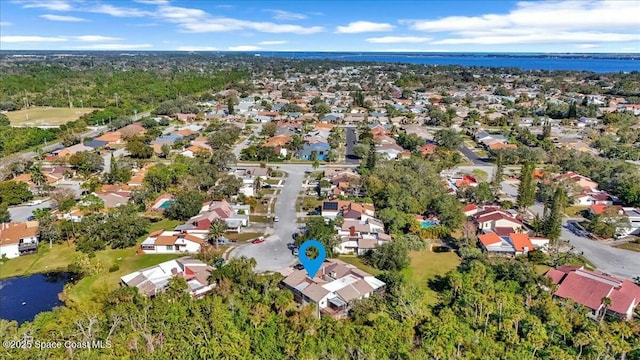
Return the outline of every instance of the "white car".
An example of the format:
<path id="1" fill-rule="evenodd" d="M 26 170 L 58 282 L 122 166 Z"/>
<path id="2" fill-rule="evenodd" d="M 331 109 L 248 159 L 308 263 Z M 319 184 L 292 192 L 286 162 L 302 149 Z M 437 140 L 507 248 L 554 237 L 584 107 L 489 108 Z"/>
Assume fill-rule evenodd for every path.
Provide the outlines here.
<path id="1" fill-rule="evenodd" d="M 278 216 L 274 216 L 273 221 L 275 222 L 279 222 L 279 217 Z"/>

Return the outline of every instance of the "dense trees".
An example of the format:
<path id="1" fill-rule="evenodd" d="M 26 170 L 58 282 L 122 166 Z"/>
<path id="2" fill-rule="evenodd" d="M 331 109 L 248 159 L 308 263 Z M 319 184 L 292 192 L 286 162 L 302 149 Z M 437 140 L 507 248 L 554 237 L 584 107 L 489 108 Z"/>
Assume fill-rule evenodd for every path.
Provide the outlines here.
<path id="1" fill-rule="evenodd" d="M 165 216 L 171 219 L 182 220 L 186 220 L 198 214 L 203 205 L 204 197 L 199 191 L 189 190 L 178 193 L 175 198 L 164 212 Z"/>
<path id="2" fill-rule="evenodd" d="M 427 294 L 422 290 L 408 285 L 402 276 L 394 272 L 387 272 L 378 276 L 388 284 L 386 294 L 356 302 L 350 314 L 352 321 L 342 321 L 324 316 L 317 320 L 313 306 L 297 307 L 291 292 L 279 288 L 280 274 L 258 275 L 253 272 L 255 260 L 241 258 L 231 260 L 214 271 L 211 278 L 218 284 L 213 292 L 196 301 L 183 292 L 187 284 L 181 279 L 171 281 L 166 292 L 149 299 L 139 294 L 135 288 L 124 287 L 96 300 L 91 308 L 63 307 L 40 315 L 31 323 L 20 325 L 1 320 L 2 340 L 19 339 L 27 334 L 40 341 L 78 341 L 109 340 L 112 347 L 101 349 L 39 349 L 39 356 L 49 359 L 68 359 L 70 351 L 78 359 L 135 357 L 146 358 L 287 359 L 466 359 L 477 360 L 498 358 L 558 360 L 579 358 L 589 360 L 609 358 L 638 359 L 638 324 L 604 320 L 600 323 L 587 318 L 587 310 L 569 301 L 556 300 L 538 286 L 541 280 L 532 266 L 525 262 L 498 259 L 490 261 L 468 260 L 459 269 L 434 280 L 430 286 L 439 293 L 432 308 L 424 306 Z M 5 358 L 23 358 L 27 349 L 6 349 Z"/>
<path id="3" fill-rule="evenodd" d="M 33 195 L 29 189 L 28 184 L 24 182 L 8 181 L 0 182 L 0 203 L 8 206 L 21 204 L 30 200 L 33 198 Z"/>
<path id="4" fill-rule="evenodd" d="M 522 166 L 520 177 L 520 183 L 518 189 L 517 205 L 522 209 L 533 205 L 535 198 L 536 186 L 535 177 L 534 179 L 535 163 L 529 162 Z"/>
<path id="5" fill-rule="evenodd" d="M 68 160 L 70 166 L 78 170 L 87 174 L 101 171 L 104 167 L 104 159 L 97 153 L 90 151 L 81 151 L 83 152 L 78 152 L 70 156 Z"/>
<path id="6" fill-rule="evenodd" d="M 439 145 L 449 150 L 454 150 L 458 148 L 462 144 L 463 140 L 461 136 L 457 131 L 450 129 L 442 129 L 436 131 L 434 135 L 435 142 Z"/>
<path id="7" fill-rule="evenodd" d="M 78 227 L 77 249 L 82 252 L 92 255 L 95 251 L 104 249 L 108 246 L 115 248 L 124 248 L 134 246 L 138 238 L 146 233 L 149 221 L 138 216 L 135 206 L 130 204 L 111 209 L 106 213 L 91 213 L 84 216 Z"/>
<path id="8" fill-rule="evenodd" d="M 443 226 L 450 229 L 458 227 L 463 221 L 462 205 L 455 197 L 448 195 L 437 173 L 432 170 L 432 163 L 426 160 L 415 157 L 401 162 L 393 161 L 381 161 L 364 180 L 364 186 L 369 196 L 373 199 L 378 217 L 387 225 L 387 230 L 393 233 L 408 230 L 411 225 L 416 214 L 431 214 L 437 216 Z"/>

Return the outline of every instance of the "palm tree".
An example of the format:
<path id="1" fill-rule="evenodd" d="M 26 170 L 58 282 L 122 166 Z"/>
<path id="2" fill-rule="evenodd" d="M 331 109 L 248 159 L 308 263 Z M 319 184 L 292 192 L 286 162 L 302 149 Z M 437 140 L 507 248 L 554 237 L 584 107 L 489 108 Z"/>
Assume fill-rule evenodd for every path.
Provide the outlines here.
<path id="1" fill-rule="evenodd" d="M 46 177 L 42 172 L 42 168 L 41 163 L 37 162 L 39 163 L 34 163 L 32 166 L 29 170 L 29 172 L 31 176 L 31 180 L 40 190 L 45 183 L 46 185 Z"/>
<path id="2" fill-rule="evenodd" d="M 208 236 L 210 240 L 213 239 L 215 243 L 216 247 L 218 250 L 219 240 L 226 231 L 227 229 L 226 223 L 221 219 L 215 219 L 211 224 L 208 232 Z"/>
<path id="3" fill-rule="evenodd" d="M 606 314 L 606 312 L 607 308 L 610 307 L 611 303 L 611 299 L 608 297 L 603 297 L 601 300 L 602 310 L 602 314 L 600 320 L 601 322 Z"/>

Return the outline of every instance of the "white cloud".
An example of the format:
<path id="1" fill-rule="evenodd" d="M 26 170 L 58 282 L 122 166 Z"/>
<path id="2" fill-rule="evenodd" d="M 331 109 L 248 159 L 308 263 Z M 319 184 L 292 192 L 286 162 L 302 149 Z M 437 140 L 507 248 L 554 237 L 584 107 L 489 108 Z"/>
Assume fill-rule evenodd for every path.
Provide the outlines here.
<path id="1" fill-rule="evenodd" d="M 56 15 L 52 14 L 43 14 L 45 15 L 41 15 L 38 17 L 53 21 L 68 22 L 85 22 L 90 21 L 86 19 L 73 16 Z"/>
<path id="2" fill-rule="evenodd" d="M 618 1 L 596 0 L 587 1 L 567 0 L 556 0 L 541 2 L 518 2 L 515 8 L 504 14 L 486 14 L 478 16 L 452 16 L 439 19 L 411 20 L 401 20 L 413 30 L 432 32 L 450 32 L 445 39 L 433 42 L 433 44 L 473 44 L 490 45 L 523 44 L 582 43 L 626 42 L 638 40 L 640 1 Z"/>
<path id="3" fill-rule="evenodd" d="M 482 45 L 528 44 L 554 44 L 592 42 L 602 43 L 613 42 L 619 42 L 640 41 L 640 34 L 599 33 L 591 32 L 538 32 L 525 35 L 489 35 L 458 38 L 450 38 L 432 42 L 432 44 L 447 45 L 473 44 Z"/>
<path id="4" fill-rule="evenodd" d="M 269 22 L 259 22 L 243 20 L 225 17 L 214 17 L 204 11 L 199 9 L 168 6 L 161 6 L 156 13 L 156 16 L 170 22 L 178 25 L 182 31 L 192 33 L 225 32 L 248 30 L 254 30 L 259 32 L 272 33 L 280 33 L 311 34 L 320 32 L 325 29 L 320 26 L 305 27 L 300 25 L 286 24 L 280 24 Z"/>
<path id="5" fill-rule="evenodd" d="M 4 27 L 14 25 L 10 22 L 9 22 L 4 21 L 0 22 L 0 27 Z"/>
<path id="6" fill-rule="evenodd" d="M 307 18 L 307 16 L 303 14 L 295 13 L 282 10 L 272 9 L 266 9 L 265 11 L 269 12 L 273 14 L 273 18 L 277 20 L 302 20 L 306 18 Z"/>
<path id="7" fill-rule="evenodd" d="M 232 46 L 228 47 L 228 50 L 231 51 L 256 51 L 261 49 L 260 47 L 251 45 L 240 45 L 238 46 Z"/>
<path id="8" fill-rule="evenodd" d="M 24 2 L 23 8 L 42 8 L 55 11 L 69 11 L 73 9 L 72 5 L 68 1 L 60 0 L 28 0 Z"/>
<path id="9" fill-rule="evenodd" d="M 144 4 L 155 5 L 166 5 L 170 2 L 167 0 L 134 0 L 135 2 Z"/>
<path id="10" fill-rule="evenodd" d="M 260 45 L 280 45 L 285 44 L 289 41 L 281 40 L 277 40 L 273 41 L 263 41 L 258 44 Z"/>
<path id="11" fill-rule="evenodd" d="M 151 48 L 154 46 L 150 44 L 91 44 L 93 45 L 79 46 L 75 47 L 75 49 L 96 50 L 138 50 Z"/>
<path id="12" fill-rule="evenodd" d="M 367 38 L 365 41 L 372 43 L 419 43 L 429 41 L 433 38 L 427 37 L 405 36 L 386 36 L 388 37 Z"/>
<path id="13" fill-rule="evenodd" d="M 95 42 L 114 41 L 118 41 L 123 40 L 122 38 L 105 36 L 97 35 L 84 35 L 80 36 L 77 36 L 73 37 L 75 40 L 87 42 Z"/>
<path id="14" fill-rule="evenodd" d="M 55 37 L 33 36 L 0 36 L 0 43 L 13 43 L 36 42 L 63 42 L 68 40 L 63 37 Z"/>
<path id="15" fill-rule="evenodd" d="M 150 15 L 150 13 L 136 8 L 120 7 L 104 4 L 99 5 L 85 10 L 94 13 L 98 13 L 110 15 L 114 17 L 142 17 Z"/>
<path id="16" fill-rule="evenodd" d="M 595 44 L 580 44 L 576 46 L 576 47 L 580 49 L 591 49 L 600 47 L 599 45 Z"/>
<path id="17" fill-rule="evenodd" d="M 394 27 L 393 25 L 386 23 L 378 23 L 366 21 L 357 21 L 349 23 L 347 26 L 337 26 L 336 33 L 354 33 L 375 32 L 379 32 L 392 31 Z"/>
<path id="18" fill-rule="evenodd" d="M 215 47 L 207 46 L 181 46 L 176 49 L 178 51 L 214 51 L 219 50 Z"/>

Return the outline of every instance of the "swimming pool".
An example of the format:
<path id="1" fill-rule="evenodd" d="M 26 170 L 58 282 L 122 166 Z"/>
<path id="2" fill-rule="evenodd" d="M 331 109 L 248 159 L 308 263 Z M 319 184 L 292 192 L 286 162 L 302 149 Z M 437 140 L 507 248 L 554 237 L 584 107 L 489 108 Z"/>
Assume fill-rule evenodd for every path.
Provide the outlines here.
<path id="1" fill-rule="evenodd" d="M 438 225 L 439 224 L 435 221 L 426 220 L 422 220 L 421 222 L 421 226 L 422 228 L 426 228 Z"/>
<path id="2" fill-rule="evenodd" d="M 168 200 L 166 201 L 165 201 L 158 206 L 158 208 L 163 209 L 163 210 L 168 208 L 171 204 L 174 201 Z"/>

